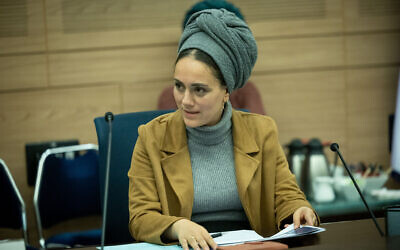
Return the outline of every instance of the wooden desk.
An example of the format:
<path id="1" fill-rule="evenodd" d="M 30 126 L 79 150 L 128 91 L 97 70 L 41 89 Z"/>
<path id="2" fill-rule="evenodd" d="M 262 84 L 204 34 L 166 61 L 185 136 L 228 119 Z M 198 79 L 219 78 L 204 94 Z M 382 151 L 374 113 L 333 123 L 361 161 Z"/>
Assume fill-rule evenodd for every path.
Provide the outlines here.
<path id="1" fill-rule="evenodd" d="M 282 240 L 282 242 L 288 244 L 290 248 L 305 250 L 311 249 L 338 250 L 352 249 L 357 250 L 379 250 L 383 249 L 392 250 L 396 250 L 400 249 L 400 236 L 389 238 L 381 237 L 376 229 L 372 220 L 368 219 L 361 220 L 351 221 L 328 223 L 320 225 L 328 230 L 326 231 L 315 235 Z M 383 230 L 384 228 L 384 219 L 380 218 L 378 221 Z M 92 250 L 97 249 L 94 247 L 87 247 L 78 249 L 82 250 Z"/>
<path id="2" fill-rule="evenodd" d="M 300 240 L 297 237 L 284 242 L 292 248 L 299 248 L 303 250 L 311 249 L 338 250 L 336 249 L 342 250 L 346 249 L 375 250 L 385 249 L 396 250 L 400 249 L 400 236 L 388 238 L 379 236 L 380 235 L 371 219 L 365 219 L 361 220 L 340 222 L 335 222 L 320 225 L 328 230 L 326 231 L 314 236 L 307 236 Z M 378 223 L 384 231 L 385 225 L 384 218 L 379 218 Z"/>

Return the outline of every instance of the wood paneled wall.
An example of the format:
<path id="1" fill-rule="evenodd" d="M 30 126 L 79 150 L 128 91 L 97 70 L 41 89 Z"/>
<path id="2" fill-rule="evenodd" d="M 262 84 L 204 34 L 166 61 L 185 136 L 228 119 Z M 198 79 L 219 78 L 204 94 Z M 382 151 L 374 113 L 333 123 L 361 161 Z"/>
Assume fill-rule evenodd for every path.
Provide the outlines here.
<path id="1" fill-rule="evenodd" d="M 164 87 L 172 83 L 172 69 L 184 13 L 196 1 L 180 0 L 149 1 L 145 0 L 1 0 L 0 8 L 0 158 L 4 159 L 10 168 L 27 204 L 32 245 L 36 245 L 35 221 L 32 206 L 33 189 L 27 186 L 24 145 L 29 142 L 77 138 L 83 143 L 97 143 L 93 119 L 109 111 L 120 113 L 155 109 L 158 95 Z M 400 61 L 400 2 L 394 0 L 231 0 L 241 9 L 255 36 L 259 47 L 259 57 L 251 78 L 260 90 L 267 113 L 277 120 L 281 143 L 285 144 L 295 137 L 306 138 L 317 137 L 321 139 L 340 143 L 346 158 L 349 162 L 367 161 L 389 165 L 388 138 L 388 115 L 394 112 Z"/>

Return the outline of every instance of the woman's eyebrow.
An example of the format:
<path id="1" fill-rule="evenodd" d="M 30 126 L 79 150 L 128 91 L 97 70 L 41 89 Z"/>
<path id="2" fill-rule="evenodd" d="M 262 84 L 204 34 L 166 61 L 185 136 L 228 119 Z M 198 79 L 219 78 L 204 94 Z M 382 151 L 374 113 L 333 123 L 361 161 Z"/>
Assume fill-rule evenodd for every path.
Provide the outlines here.
<path id="1" fill-rule="evenodd" d="M 210 87 L 206 84 L 202 83 L 194 83 L 190 85 L 193 87 Z"/>
<path id="2" fill-rule="evenodd" d="M 205 87 L 209 88 L 209 86 L 207 84 L 203 83 L 194 83 L 190 84 L 190 87 Z M 183 82 L 182 82 L 178 79 L 174 78 L 174 81 L 177 83 L 181 83 L 183 84 Z"/>
<path id="3" fill-rule="evenodd" d="M 181 81 L 175 78 L 174 77 L 174 81 L 179 83 L 183 83 Z"/>

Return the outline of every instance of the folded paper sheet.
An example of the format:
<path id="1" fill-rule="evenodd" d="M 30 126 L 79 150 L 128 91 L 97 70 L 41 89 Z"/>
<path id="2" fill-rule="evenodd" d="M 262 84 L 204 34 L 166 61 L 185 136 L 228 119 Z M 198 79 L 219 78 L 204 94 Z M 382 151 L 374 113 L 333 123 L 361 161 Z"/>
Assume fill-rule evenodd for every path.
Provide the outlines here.
<path id="1" fill-rule="evenodd" d="M 326 230 L 323 228 L 311 226 L 302 226 L 298 229 L 294 229 L 294 225 L 292 224 L 283 230 L 272 236 L 264 238 L 252 230 L 245 230 L 231 231 L 223 232 L 221 237 L 215 238 L 215 242 L 219 245 L 227 245 L 240 244 L 246 242 L 254 242 L 263 241 L 276 240 L 286 238 L 296 237 L 313 234 L 320 233 Z"/>

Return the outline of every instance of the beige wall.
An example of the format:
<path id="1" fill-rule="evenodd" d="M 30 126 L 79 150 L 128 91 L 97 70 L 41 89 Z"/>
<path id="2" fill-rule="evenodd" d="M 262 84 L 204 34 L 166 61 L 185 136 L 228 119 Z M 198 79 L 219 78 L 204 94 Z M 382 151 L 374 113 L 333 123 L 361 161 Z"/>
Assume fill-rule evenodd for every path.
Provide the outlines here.
<path id="1" fill-rule="evenodd" d="M 97 143 L 93 119 L 109 111 L 120 113 L 155 109 L 158 95 L 162 88 L 172 83 L 172 70 L 183 14 L 195 1 L 181 0 L 122 0 L 118 1 L 82 0 L 14 0 L 9 3 L 21 2 L 20 6 L 7 9 L 9 16 L 0 18 L 0 156 L 9 166 L 28 206 L 28 213 L 32 244 L 36 245 L 35 224 L 32 207 L 33 188 L 27 186 L 24 145 L 29 142 L 76 138 L 82 143 Z M 251 79 L 260 90 L 267 113 L 277 120 L 282 145 L 295 137 L 306 138 L 314 137 L 339 143 L 348 162 L 356 163 L 361 160 L 389 165 L 388 140 L 388 115 L 394 112 L 396 90 L 400 60 L 400 8 L 387 0 L 231 0 L 241 9 L 256 37 L 259 48 L 259 57 Z"/>

